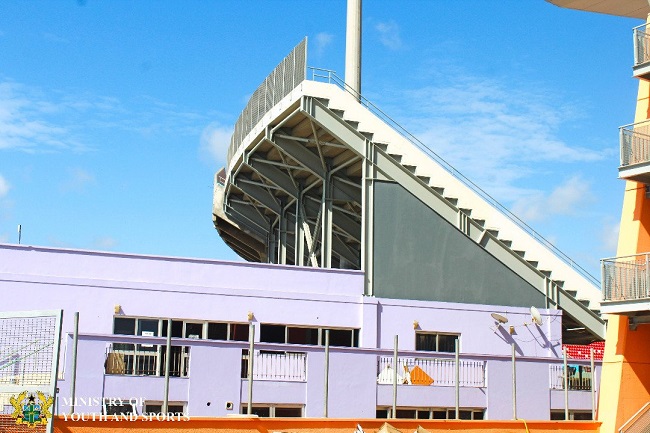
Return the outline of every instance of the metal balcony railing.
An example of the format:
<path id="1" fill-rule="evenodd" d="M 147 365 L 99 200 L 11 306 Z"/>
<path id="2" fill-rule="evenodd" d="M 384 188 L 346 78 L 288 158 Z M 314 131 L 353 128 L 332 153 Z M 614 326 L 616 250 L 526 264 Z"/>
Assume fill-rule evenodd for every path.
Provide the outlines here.
<path id="1" fill-rule="evenodd" d="M 256 351 L 254 355 L 253 368 L 253 379 L 258 380 L 281 381 L 306 382 L 306 353 Z M 249 357 L 248 350 L 243 350 L 242 357 L 241 378 L 247 378 Z"/>
<path id="2" fill-rule="evenodd" d="M 443 359 L 403 358 L 401 357 L 397 360 L 398 383 L 412 385 L 423 384 L 427 383 L 418 383 L 415 376 L 422 376 L 422 373 L 416 373 L 417 369 L 423 371 L 434 382 L 428 383 L 433 386 L 455 386 L 455 359 Z M 485 368 L 486 364 L 484 361 L 466 360 L 461 360 L 459 363 L 459 386 L 464 387 L 468 387 L 481 388 L 485 387 Z M 378 383 L 383 384 L 393 384 L 393 379 L 392 371 L 393 363 L 393 357 L 379 357 L 378 364 Z"/>
<path id="3" fill-rule="evenodd" d="M 593 373 L 591 370 L 591 366 L 585 365 L 570 364 L 567 368 L 568 370 L 568 390 L 591 390 L 592 388 Z M 555 390 L 564 390 L 564 365 L 549 365 L 550 375 L 550 389 Z"/>
<path id="4" fill-rule="evenodd" d="M 620 127 L 620 166 L 624 167 L 650 161 L 650 121 L 638 122 L 640 123 L 631 124 Z"/>
<path id="5" fill-rule="evenodd" d="M 650 276 L 649 269 L 650 253 L 646 253 L 628 256 L 604 259 L 601 262 L 603 301 L 637 300 L 650 298 Z"/>
<path id="6" fill-rule="evenodd" d="M 634 66 L 638 66 L 648 62 L 650 62 L 650 34 L 646 33 L 646 24 L 644 24 L 633 28 L 634 36 Z"/>
<path id="7" fill-rule="evenodd" d="M 105 374 L 112 375 L 157 376 L 165 376 L 165 367 L 166 347 L 161 345 L 130 344 L 120 343 L 113 343 L 107 348 L 104 367 Z M 171 353 L 170 376 L 175 377 L 188 377 L 189 357 L 189 347 L 171 346 Z"/>

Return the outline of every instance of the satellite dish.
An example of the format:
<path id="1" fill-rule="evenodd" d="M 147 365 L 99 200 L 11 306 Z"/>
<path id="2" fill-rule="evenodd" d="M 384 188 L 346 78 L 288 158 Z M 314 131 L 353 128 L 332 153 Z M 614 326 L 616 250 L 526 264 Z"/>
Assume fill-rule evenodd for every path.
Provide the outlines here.
<path id="1" fill-rule="evenodd" d="M 532 305 L 530 309 L 532 321 L 537 325 L 542 325 L 543 321 L 540 313 L 536 307 L 533 306 Z"/>
<path id="2" fill-rule="evenodd" d="M 500 314 L 496 313 L 491 313 L 492 318 L 493 318 L 498 322 L 501 324 L 507 323 L 508 321 L 508 319 L 504 316 Z"/>

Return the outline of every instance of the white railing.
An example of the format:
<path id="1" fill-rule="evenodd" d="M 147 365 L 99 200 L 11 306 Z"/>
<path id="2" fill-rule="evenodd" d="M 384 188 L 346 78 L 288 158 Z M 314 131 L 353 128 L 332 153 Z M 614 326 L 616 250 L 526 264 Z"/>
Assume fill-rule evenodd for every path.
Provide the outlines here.
<path id="1" fill-rule="evenodd" d="M 105 374 L 110 375 L 158 376 L 165 376 L 165 365 L 166 347 L 161 345 L 128 344 L 122 343 L 111 344 L 107 347 L 104 367 Z M 172 346 L 170 361 L 170 376 L 177 377 L 188 377 L 189 361 L 189 347 Z"/>
<path id="2" fill-rule="evenodd" d="M 231 165 L 233 157 L 244 139 L 267 112 L 301 83 L 305 80 L 306 74 L 307 38 L 305 38 L 281 61 L 254 92 L 235 124 L 227 156 L 227 164 Z"/>
<path id="3" fill-rule="evenodd" d="M 601 259 L 602 287 L 603 299 L 606 301 L 613 301 L 647 299 L 650 298 L 650 274 L 649 270 L 650 254 L 646 253 L 615 258 Z"/>
<path id="4" fill-rule="evenodd" d="M 636 164 L 643 163 L 650 161 L 650 120 L 638 123 L 626 125 L 620 127 L 620 166 L 623 167 Z"/>
<path id="5" fill-rule="evenodd" d="M 650 61 L 650 35 L 646 31 L 646 24 L 644 24 L 633 28 L 634 36 L 634 66 L 637 66 L 646 63 Z"/>
<path id="6" fill-rule="evenodd" d="M 359 102 L 376 116 L 390 126 L 399 134 L 435 161 L 439 163 L 441 167 L 492 206 L 505 217 L 537 241 L 575 271 L 596 286 L 600 283 L 598 279 L 577 263 L 566 254 L 545 238 L 492 196 L 463 174 L 437 153 L 373 103 L 350 87 L 334 71 L 322 68 L 308 67 L 309 74 L 307 78 L 312 80 L 334 84 L 359 99 Z"/>
<path id="7" fill-rule="evenodd" d="M 282 352 L 268 352 L 256 351 L 254 355 L 253 372 L 253 380 L 283 381 L 306 382 L 306 353 Z M 242 355 L 242 364 L 241 377 L 246 379 L 248 368 L 248 352 L 246 349 Z"/>
<path id="8" fill-rule="evenodd" d="M 400 357 L 397 362 L 398 384 L 418 385 L 427 383 L 433 386 L 455 386 L 455 359 L 407 358 Z M 465 360 L 459 360 L 459 386 L 481 388 L 485 387 L 485 375 L 486 365 L 485 361 Z M 377 382 L 381 384 L 393 384 L 393 357 L 380 356 L 378 362 L 378 377 Z M 434 381 L 426 380 L 427 376 Z"/>
<path id="9" fill-rule="evenodd" d="M 593 374 L 590 366 L 586 365 L 570 364 L 568 366 L 569 375 L 568 378 L 568 390 L 592 390 Z M 555 390 L 564 390 L 564 365 L 549 365 L 550 381 L 550 389 Z"/>

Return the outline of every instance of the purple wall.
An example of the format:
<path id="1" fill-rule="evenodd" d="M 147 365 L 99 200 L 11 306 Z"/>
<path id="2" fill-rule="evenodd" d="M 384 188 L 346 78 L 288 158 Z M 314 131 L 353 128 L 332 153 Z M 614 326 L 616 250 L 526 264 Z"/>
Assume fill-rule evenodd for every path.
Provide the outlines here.
<path id="1" fill-rule="evenodd" d="M 302 325 L 316 327 L 360 328 L 360 348 L 332 348 L 330 360 L 329 413 L 331 417 L 374 417 L 377 406 L 392 406 L 392 385 L 377 384 L 378 356 L 391 356 L 394 336 L 399 335 L 400 357 L 448 357 L 452 355 L 415 351 L 415 332 L 424 331 L 461 334 L 461 359 L 476 359 L 486 363 L 486 388 L 461 388 L 461 407 L 486 408 L 489 419 L 512 418 L 510 344 L 514 340 L 517 352 L 518 416 L 528 419 L 548 419 L 551 408 L 563 408 L 563 394 L 549 389 L 549 364 L 561 362 L 561 312 L 554 310 L 542 310 L 543 326 L 531 324 L 530 312 L 525 308 L 384 299 L 363 296 L 364 274 L 358 271 L 334 270 L 189 259 L 129 255 L 0 244 L 0 290 L 31 293 L 30 309 L 64 309 L 64 379 L 60 383 L 60 396 L 68 398 L 70 381 L 72 312 L 80 311 L 80 334 L 77 397 L 135 397 L 162 401 L 163 378 L 149 376 L 103 375 L 107 345 L 112 341 L 148 342 L 152 344 L 165 344 L 161 338 L 111 336 L 115 305 L 120 305 L 122 315 L 129 316 L 246 323 L 249 310 L 254 313 L 253 322 L 259 331 L 259 323 Z M 194 416 L 220 416 L 238 412 L 247 399 L 247 382 L 241 379 L 241 352 L 249 346 L 241 341 L 180 340 L 173 344 L 191 346 L 189 378 L 170 378 L 170 401 L 188 401 L 188 414 Z M 304 415 L 318 417 L 324 413 L 324 347 L 259 344 L 258 349 L 306 353 L 307 382 L 259 381 L 255 384 L 253 402 L 305 405 Z M 454 387 L 399 385 L 398 407 L 454 407 Z M 572 391 L 570 401 L 572 409 L 591 410 L 590 393 Z M 506 315 L 516 332 L 511 336 L 507 327 L 497 325 L 491 315 L 494 311 Z M 77 410 L 92 412 L 100 409 L 92 405 Z M 232 412 L 226 409 L 226 401 L 234 404 Z"/>

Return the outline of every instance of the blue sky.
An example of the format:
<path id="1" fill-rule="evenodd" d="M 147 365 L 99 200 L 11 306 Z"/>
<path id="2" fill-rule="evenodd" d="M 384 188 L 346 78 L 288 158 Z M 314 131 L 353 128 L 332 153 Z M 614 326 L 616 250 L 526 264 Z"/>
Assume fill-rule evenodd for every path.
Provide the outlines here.
<path id="1" fill-rule="evenodd" d="M 22 224 L 24 244 L 177 256 L 238 259 L 221 241 L 211 222 L 213 174 L 223 165 L 231 128 L 252 92 L 273 68 L 304 36 L 309 36 L 309 65 L 335 70 L 344 76 L 345 0 L 193 1 L 1 1 L 0 6 L 0 242 L 17 243 L 17 224 Z M 633 121 L 637 83 L 632 77 L 632 28 L 641 21 L 560 9 L 542 0 L 416 0 L 399 2 L 366 1 L 363 8 L 362 92 L 366 96 L 596 276 L 600 257 L 614 256 L 624 182 L 617 180 L 619 126 Z"/>

